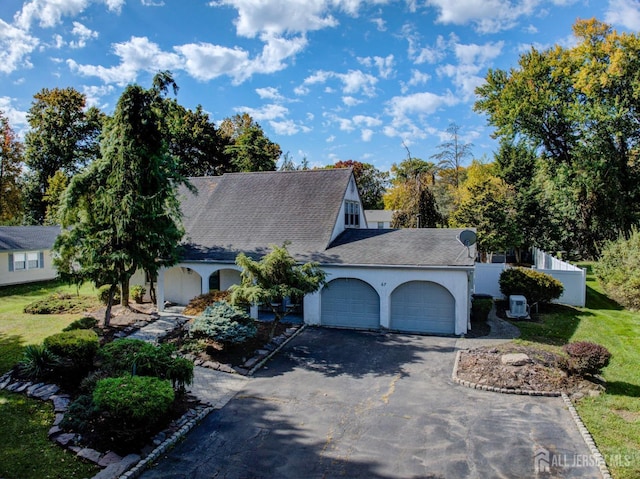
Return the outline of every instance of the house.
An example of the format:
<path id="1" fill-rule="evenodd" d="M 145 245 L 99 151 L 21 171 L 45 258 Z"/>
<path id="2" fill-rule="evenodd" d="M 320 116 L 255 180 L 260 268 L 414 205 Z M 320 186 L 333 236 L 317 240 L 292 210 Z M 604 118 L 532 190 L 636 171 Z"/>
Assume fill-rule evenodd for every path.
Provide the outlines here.
<path id="1" fill-rule="evenodd" d="M 394 211 L 392 210 L 365 210 L 365 215 L 368 227 L 369 228 L 387 229 L 391 228 L 391 224 Z"/>
<path id="2" fill-rule="evenodd" d="M 186 235 L 182 259 L 175 267 L 160 269 L 157 292 L 158 308 L 162 310 L 166 301 L 183 305 L 195 296 L 213 289 L 225 290 L 240 281 L 240 268 L 235 265 L 236 255 L 241 252 L 257 259 L 267 253 L 271 244 L 281 245 L 288 241 L 288 251 L 300 262 L 317 261 L 327 274 L 327 283 L 319 292 L 306 296 L 299 308 L 306 324 L 365 329 L 386 329 L 409 332 L 445 334 L 463 334 L 467 332 L 474 270 L 475 246 L 465 247 L 457 238 L 462 229 L 366 229 L 366 221 L 351 168 L 303 171 L 236 173 L 191 179 L 197 195 L 183 187 L 180 193 Z M 251 312 L 255 318 L 260 314 L 255 305 Z"/>
<path id="3" fill-rule="evenodd" d="M 0 285 L 7 285 L 40 281 L 53 279 L 57 278 L 57 272 L 52 263 L 51 252 L 55 240 L 60 233 L 60 226 L 0 226 Z"/>

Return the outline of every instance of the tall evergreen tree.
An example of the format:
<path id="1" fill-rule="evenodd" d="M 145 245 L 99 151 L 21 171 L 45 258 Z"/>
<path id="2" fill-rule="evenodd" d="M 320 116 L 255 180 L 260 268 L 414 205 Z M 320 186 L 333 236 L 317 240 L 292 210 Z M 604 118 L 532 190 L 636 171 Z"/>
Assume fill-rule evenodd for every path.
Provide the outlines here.
<path id="1" fill-rule="evenodd" d="M 60 253 L 56 264 L 63 275 L 110 286 L 110 299 L 104 322 L 109 320 L 111 299 L 118 285 L 122 288 L 122 304 L 128 306 L 128 283 L 135 271 L 140 268 L 155 276 L 160 267 L 175 264 L 178 258 L 178 244 L 183 235 L 177 192 L 177 184 L 185 182 L 163 139 L 165 96 L 169 86 L 176 88 L 171 76 L 164 72 L 155 77 L 153 88 L 146 90 L 137 85 L 129 85 L 120 97 L 113 117 L 107 122 L 101 145 L 101 156 L 84 171 L 73 178 L 64 196 L 60 213 L 65 229 L 56 242 L 55 249 Z"/>

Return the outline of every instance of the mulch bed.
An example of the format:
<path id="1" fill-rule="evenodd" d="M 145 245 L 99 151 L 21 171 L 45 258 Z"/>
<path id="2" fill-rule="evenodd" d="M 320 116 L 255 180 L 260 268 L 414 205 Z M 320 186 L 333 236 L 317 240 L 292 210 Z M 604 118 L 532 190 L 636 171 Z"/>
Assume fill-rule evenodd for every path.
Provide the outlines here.
<path id="1" fill-rule="evenodd" d="M 506 344 L 498 347 L 481 348 L 462 352 L 459 361 L 457 374 L 459 378 L 474 383 L 498 388 L 527 390 L 534 391 L 551 391 L 564 392 L 574 399 L 579 399 L 586 396 L 599 394 L 604 388 L 602 381 L 598 378 L 592 378 L 588 379 L 569 374 L 561 368 L 563 362 L 562 357 L 556 353 L 529 346 L 514 344 Z M 502 356 L 508 353 L 525 353 L 530 359 L 530 363 L 520 366 L 504 365 L 501 360 Z"/>

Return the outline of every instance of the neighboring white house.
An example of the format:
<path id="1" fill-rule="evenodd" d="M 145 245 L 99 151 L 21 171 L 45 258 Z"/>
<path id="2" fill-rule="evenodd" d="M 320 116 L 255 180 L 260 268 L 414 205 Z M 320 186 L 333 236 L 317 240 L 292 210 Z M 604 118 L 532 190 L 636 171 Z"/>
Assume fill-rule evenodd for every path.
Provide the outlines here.
<path id="1" fill-rule="evenodd" d="M 327 283 L 319 292 L 305 297 L 301 305 L 304 321 L 309 324 L 366 329 L 389 329 L 398 331 L 457 335 L 467 333 L 473 280 L 475 247 L 466 248 L 457 239 L 460 229 L 366 229 L 367 223 L 351 169 L 328 169 L 303 171 L 238 173 L 190 179 L 198 194 L 183 188 L 180 194 L 186 236 L 181 263 L 159 272 L 157 292 L 158 308 L 162 311 L 166 301 L 184 305 L 192 298 L 213 289 L 223 290 L 240 281 L 239 270 L 234 261 L 240 251 L 256 259 L 268 253 L 270 245 L 288 244 L 288 250 L 299 262 L 316 261 L 327 274 Z M 255 306 L 251 314 L 258 315 Z"/>
<path id="2" fill-rule="evenodd" d="M 57 272 L 52 263 L 51 250 L 56 238 L 60 232 L 60 226 L 0 226 L 0 285 L 7 285 L 34 282 L 53 279 L 57 277 Z"/>
<path id="3" fill-rule="evenodd" d="M 392 218 L 394 211 L 392 210 L 365 210 L 365 215 L 368 227 L 372 229 L 390 229 L 391 227 Z"/>

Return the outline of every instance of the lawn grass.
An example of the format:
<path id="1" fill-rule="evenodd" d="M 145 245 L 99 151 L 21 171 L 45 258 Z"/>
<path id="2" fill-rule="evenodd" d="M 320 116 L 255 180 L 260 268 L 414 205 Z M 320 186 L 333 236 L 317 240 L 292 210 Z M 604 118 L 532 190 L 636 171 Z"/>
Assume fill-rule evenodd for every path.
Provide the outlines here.
<path id="1" fill-rule="evenodd" d="M 626 310 L 605 295 L 591 271 L 591 264 L 582 264 L 587 270 L 587 303 L 585 308 L 573 308 L 561 306 L 553 306 L 550 311 L 540 315 L 542 322 L 518 322 L 524 340 L 545 344 L 561 344 L 571 341 L 587 340 L 603 345 L 612 353 L 612 360 L 603 375 L 607 382 L 607 392 L 599 397 L 583 399 L 576 404 L 579 413 L 607 462 L 615 479 L 640 479 L 640 313 Z"/>
<path id="2" fill-rule="evenodd" d="M 55 292 L 64 292 L 76 295 L 76 288 L 57 281 L 49 281 L 35 284 L 11 286 L 0 288 L 0 375 L 9 370 L 21 358 L 24 347 L 29 344 L 38 344 L 47 336 L 59 332 L 72 321 L 79 318 L 82 314 L 35 315 L 23 313 L 23 309 L 26 305 L 34 301 L 43 299 Z M 95 296 L 96 292 L 92 285 L 86 284 L 80 290 L 80 294 Z"/>
<path id="3" fill-rule="evenodd" d="M 27 398 L 23 395 L 0 391 L 0 475 L 3 479 L 70 478 L 92 477 L 99 470 L 96 466 L 84 463 L 72 454 L 50 441 L 47 434 L 53 423 L 54 414 L 51 403 Z M 31 285 L 23 285 L 0 288 L 0 374 L 6 372 L 21 358 L 24 347 L 29 344 L 39 344 L 47 336 L 59 332 L 72 321 L 79 318 L 81 314 L 37 315 L 24 314 L 23 310 L 24 306 L 58 291 L 76 293 L 75 287 L 70 287 L 55 281 Z M 93 287 L 86 284 L 80 291 L 81 294 L 95 294 Z"/>

